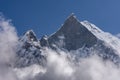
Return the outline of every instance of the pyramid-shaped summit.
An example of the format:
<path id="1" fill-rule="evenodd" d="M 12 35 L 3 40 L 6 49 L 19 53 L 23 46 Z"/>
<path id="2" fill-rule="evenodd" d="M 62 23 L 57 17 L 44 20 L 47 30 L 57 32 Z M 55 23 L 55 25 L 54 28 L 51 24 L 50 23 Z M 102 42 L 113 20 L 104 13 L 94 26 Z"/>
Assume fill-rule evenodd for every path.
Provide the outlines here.
<path id="1" fill-rule="evenodd" d="M 53 34 L 49 36 L 46 36 L 46 35 L 41 38 L 41 40 L 38 40 L 35 35 L 33 31 L 31 30 L 27 31 L 24 35 L 24 36 L 20 38 L 19 43 L 20 41 L 20 45 L 17 53 L 18 57 L 16 65 L 19 66 L 28 66 L 34 64 L 40 64 L 44 65 L 44 62 L 46 62 L 46 54 L 40 52 L 43 51 L 47 47 L 56 51 L 57 49 L 66 50 L 70 51 L 70 53 L 76 51 L 78 53 L 76 54 L 79 60 L 80 57 L 86 57 L 95 54 L 101 56 L 104 60 L 108 59 L 114 62 L 115 63 L 120 63 L 120 40 L 114 36 L 109 33 L 107 33 L 99 29 L 99 28 L 92 24 L 87 21 L 80 22 L 73 14 L 66 19 L 64 23 L 58 31 Z"/>
<path id="2" fill-rule="evenodd" d="M 80 22 L 73 14 L 69 16 L 65 21 L 61 28 L 56 32 L 50 36 L 49 36 L 47 40 L 49 41 L 47 41 L 48 43 L 50 48 L 56 49 L 57 48 L 65 50 L 72 51 L 80 50 L 79 55 L 82 56 L 87 56 L 92 54 L 96 54 L 100 56 L 105 59 L 109 59 L 116 63 L 119 63 L 120 61 L 120 57 L 119 59 L 120 53 L 119 51 L 120 47 L 120 40 L 114 36 L 109 33 L 107 33 L 103 31 L 97 27 L 93 24 L 87 21 L 82 21 Z"/>
<path id="3" fill-rule="evenodd" d="M 33 41 L 31 42 L 36 41 L 37 42 L 38 41 L 36 35 L 33 31 L 34 30 L 29 30 L 24 33 L 24 34 L 19 40 L 23 42 L 30 42 Z"/>
<path id="4" fill-rule="evenodd" d="M 95 43 L 96 45 L 97 39 L 84 25 L 82 25 L 80 21 L 76 19 L 76 18 L 73 14 L 69 16 L 65 21 L 62 27 L 55 33 L 49 37 L 48 41 L 50 46 L 53 47 L 52 45 L 55 44 L 56 46 L 61 48 L 61 47 L 66 49 L 69 50 L 75 50 L 80 48 L 84 46 L 84 47 L 88 47 L 88 48 L 94 45 Z"/>

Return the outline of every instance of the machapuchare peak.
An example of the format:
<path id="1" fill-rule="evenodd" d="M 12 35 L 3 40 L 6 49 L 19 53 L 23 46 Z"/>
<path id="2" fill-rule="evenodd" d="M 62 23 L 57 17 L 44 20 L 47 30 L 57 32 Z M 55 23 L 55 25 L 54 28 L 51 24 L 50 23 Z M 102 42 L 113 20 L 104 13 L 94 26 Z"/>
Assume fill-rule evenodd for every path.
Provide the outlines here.
<path id="1" fill-rule="evenodd" d="M 53 50 L 57 50 L 57 49 L 61 50 L 70 51 L 75 51 L 79 54 L 76 55 L 80 57 L 77 58 L 83 57 L 87 57 L 87 56 L 95 54 L 98 55 L 104 59 L 108 59 L 116 63 L 120 63 L 120 51 L 119 53 L 120 47 L 120 40 L 116 37 L 109 33 L 103 31 L 93 24 L 87 21 L 79 21 L 74 14 L 71 14 L 65 21 L 63 25 L 62 25 L 60 29 L 53 34 L 49 36 L 43 36 L 39 41 L 36 37 L 36 36 L 32 30 L 27 31 L 24 36 L 20 39 L 21 46 L 18 52 L 19 59 L 18 60 L 18 64 L 22 63 L 22 66 L 27 66 L 35 63 L 40 63 L 42 64 L 45 60 L 46 62 L 46 58 L 45 54 L 43 54 L 40 52 L 44 49 L 49 48 Z"/>
<path id="2" fill-rule="evenodd" d="M 60 47 L 61 45 L 55 43 L 58 43 L 60 39 L 61 35 L 62 36 L 64 37 L 63 42 L 66 43 L 62 45 L 62 47 L 67 49 L 68 50 L 75 50 L 84 46 L 89 47 L 93 46 L 97 41 L 97 40 L 94 34 L 92 34 L 92 32 L 87 29 L 87 27 L 82 24 L 81 23 L 72 13 L 65 21 L 61 28 L 51 36 L 50 36 L 48 40 L 50 44 L 55 44 L 59 46 Z"/>

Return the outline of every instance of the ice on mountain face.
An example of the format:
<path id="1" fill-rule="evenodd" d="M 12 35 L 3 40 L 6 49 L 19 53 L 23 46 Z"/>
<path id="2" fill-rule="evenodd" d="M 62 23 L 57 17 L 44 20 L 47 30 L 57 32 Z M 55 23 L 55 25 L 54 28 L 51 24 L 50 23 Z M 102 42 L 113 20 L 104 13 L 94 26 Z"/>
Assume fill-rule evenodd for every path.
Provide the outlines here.
<path id="1" fill-rule="evenodd" d="M 17 54 L 17 59 L 15 65 L 17 65 L 17 67 L 23 67 L 28 66 L 34 64 L 39 64 L 43 65 L 45 61 L 45 56 L 42 54 L 41 53 L 40 47 L 41 48 L 39 40 L 38 41 L 33 31 L 31 30 L 30 30 L 28 31 L 23 35 L 25 36 L 22 36 L 19 40 L 19 42 Z"/>
<path id="2" fill-rule="evenodd" d="M 110 60 L 115 62 L 118 63 L 120 59 L 119 57 L 120 55 L 119 48 L 120 50 L 120 40 L 114 36 L 109 33 L 103 31 L 97 27 L 93 24 L 89 23 L 91 22 L 86 21 L 80 22 L 79 19 L 78 21 L 74 15 L 72 15 L 68 17 L 61 28 L 56 32 L 55 33 L 48 37 L 48 42 L 50 47 L 54 49 L 56 47 L 64 50 L 65 49 L 69 51 L 75 51 L 80 49 L 79 55 L 82 56 L 88 56 L 90 54 L 94 54 L 96 51 L 97 55 L 101 56 L 105 59 L 110 59 Z M 85 51 L 85 54 L 81 55 L 81 51 L 82 52 Z"/>
<path id="3" fill-rule="evenodd" d="M 117 52 L 120 57 L 120 50 L 119 52 L 120 48 L 120 40 L 116 37 L 110 34 L 111 33 L 104 32 L 97 27 L 93 24 L 89 23 L 88 21 L 85 21 L 80 23 L 83 24 L 88 30 L 92 32 L 92 34 L 94 34 L 99 40 L 104 41 L 106 46 L 109 47 L 110 47 L 116 51 L 116 54 Z"/>
<path id="4" fill-rule="evenodd" d="M 6 29 L 5 32 L 1 32 L 1 50 L 4 55 L 1 54 L 0 73 L 0 80 L 52 80 L 102 80 L 119 80 L 120 78 L 120 66 L 118 65 L 113 64 L 111 61 L 115 62 L 120 64 L 119 49 L 119 39 L 110 34 L 103 31 L 98 28 L 94 25 L 88 22 L 79 22 L 74 16 L 70 16 L 65 23 L 62 28 L 59 29 L 56 33 L 51 35 L 52 36 L 44 36 L 39 40 L 38 40 L 33 31 L 29 30 L 18 40 L 16 33 L 13 28 L 11 28 L 7 27 L 10 25 L 6 25 Z M 17 52 L 16 51 L 17 42 L 19 43 L 18 48 L 17 57 L 13 57 L 13 55 L 9 55 Z M 9 59 L 11 59 L 12 58 L 17 58 L 15 65 L 18 67 L 14 66 L 16 67 L 11 66 L 14 61 Z M 81 39 L 86 40 L 82 42 L 83 43 L 79 43 Z M 70 45 L 69 46 L 67 42 L 71 43 L 75 45 Z M 55 47 L 60 48 L 55 50 L 54 50 L 53 47 Z M 71 48 L 76 45 L 77 46 L 79 47 Z M 54 42 L 50 42 L 50 40 L 54 40 Z M 47 64 L 43 67 L 42 64 Z M 94 42 L 95 40 L 94 44 L 90 42 Z M 80 45 L 78 44 L 82 45 L 83 46 L 79 46 Z M 5 28 L 4 26 L 3 29 Z M 91 39 L 94 38 L 93 40 Z"/>
<path id="5" fill-rule="evenodd" d="M 32 30 L 28 30 L 21 39 L 23 41 L 37 41 L 36 35 L 35 34 Z"/>
<path id="6" fill-rule="evenodd" d="M 25 36 L 20 37 L 19 41 L 21 46 L 23 46 L 24 44 L 25 47 L 33 45 L 37 47 L 38 48 L 40 48 L 40 43 L 35 34 L 32 30 L 28 30 L 24 35 Z"/>
<path id="7" fill-rule="evenodd" d="M 46 55 L 43 53 L 41 53 L 41 50 L 46 47 L 56 50 L 57 49 L 68 51 L 71 53 L 77 53 L 72 55 L 78 55 L 78 59 L 80 57 L 88 57 L 88 56 L 96 54 L 100 56 L 105 59 L 108 59 L 116 63 L 119 63 L 120 61 L 120 57 L 119 59 L 120 53 L 119 51 L 120 47 L 120 43 L 119 39 L 115 37 L 109 33 L 107 33 L 103 31 L 94 25 L 87 21 L 80 22 L 79 19 L 78 21 L 74 15 L 72 15 L 68 17 L 62 26 L 58 31 L 53 34 L 49 36 L 44 35 L 39 41 L 36 37 L 36 36 L 32 30 L 27 31 L 24 36 L 20 38 L 20 45 L 21 45 L 18 51 L 18 56 L 20 56 L 18 61 L 18 65 L 20 63 L 25 63 L 21 66 L 28 66 L 32 64 L 40 64 L 42 61 L 43 65 L 45 60 L 46 62 Z"/>
<path id="8" fill-rule="evenodd" d="M 40 47 L 40 43 L 35 34 L 32 30 L 28 30 L 22 37 L 21 36 L 19 40 L 20 44 L 20 47 L 28 49 L 26 48 L 33 46 L 39 49 Z"/>

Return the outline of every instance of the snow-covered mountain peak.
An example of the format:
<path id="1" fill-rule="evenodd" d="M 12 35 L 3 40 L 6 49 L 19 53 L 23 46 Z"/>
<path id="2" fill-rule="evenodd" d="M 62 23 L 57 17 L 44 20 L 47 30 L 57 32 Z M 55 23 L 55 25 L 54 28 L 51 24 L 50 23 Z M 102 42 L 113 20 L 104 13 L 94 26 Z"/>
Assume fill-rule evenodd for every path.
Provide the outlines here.
<path id="1" fill-rule="evenodd" d="M 75 15 L 73 14 L 75 13 L 71 13 L 67 18 L 66 20 L 73 20 L 77 19 Z"/>
<path id="2" fill-rule="evenodd" d="M 120 54 L 119 49 L 120 51 L 120 40 L 111 34 L 103 31 L 93 24 L 87 21 L 81 21 L 81 22 L 73 15 L 75 14 L 71 14 L 65 21 L 63 25 L 62 25 L 60 29 L 53 34 L 49 36 L 44 35 L 39 41 L 36 37 L 36 36 L 32 30 L 27 31 L 20 39 L 20 43 L 21 41 L 22 43 L 21 49 L 18 52 L 18 53 L 21 57 L 21 53 L 23 53 L 22 58 L 24 57 L 24 58 L 24 60 L 23 60 L 19 61 L 22 62 L 26 61 L 28 62 L 24 64 L 24 66 L 31 62 L 30 64 L 34 63 L 38 63 L 42 61 L 40 58 L 41 58 L 41 55 L 44 61 L 45 56 L 41 54 L 42 49 L 48 47 L 51 49 L 56 50 L 58 49 L 67 51 L 71 52 L 72 51 L 78 51 L 80 56 L 78 57 L 84 56 L 88 56 L 94 54 L 98 54 L 96 55 L 102 56 L 102 58 L 111 60 L 116 63 L 120 62 L 120 57 L 119 59 Z M 36 60 L 36 57 L 40 59 Z M 30 59 L 30 60 L 27 58 L 28 56 Z M 24 54 L 26 56 L 25 58 L 24 56 Z M 39 54 L 39 58 L 38 56 Z"/>
<path id="3" fill-rule="evenodd" d="M 99 28 L 97 27 L 93 24 L 86 20 L 84 21 L 79 22 L 83 25 L 85 26 L 83 27 L 85 27 L 91 31 L 92 33 L 92 31 L 96 33 L 102 33 L 103 31 Z"/>
<path id="4" fill-rule="evenodd" d="M 51 44 L 56 44 L 57 46 L 56 42 L 59 43 L 57 42 L 62 42 L 63 46 L 63 48 L 67 49 L 68 50 L 75 50 L 84 46 L 89 47 L 93 46 L 97 41 L 97 37 L 96 39 L 95 35 L 92 34 L 91 31 L 88 30 L 85 26 L 81 24 L 79 20 L 73 15 L 72 15 L 68 17 L 61 28 L 56 32 L 48 38 L 48 42 Z M 60 39 L 59 37 L 61 36 L 65 38 L 61 40 Z"/>
<path id="5" fill-rule="evenodd" d="M 24 42 L 29 41 L 29 42 L 32 41 L 33 43 L 33 41 L 37 42 L 38 41 L 36 35 L 33 31 L 34 30 L 30 30 L 26 31 L 22 37 L 19 39 Z"/>
<path id="6" fill-rule="evenodd" d="M 116 52 L 117 50 L 117 54 L 118 52 L 120 57 L 120 51 L 119 53 L 120 47 L 120 40 L 118 38 L 107 32 L 105 32 L 103 31 L 93 24 L 87 21 L 84 21 L 80 23 L 85 26 L 90 32 L 91 30 L 91 33 L 97 37 L 99 39 L 106 43 L 106 45 L 113 48 L 113 50 L 114 48 Z"/>
<path id="7" fill-rule="evenodd" d="M 28 30 L 27 29 L 26 34 L 32 33 L 30 32 L 34 33 L 35 32 L 31 29 L 32 30 Z"/>
<path id="8" fill-rule="evenodd" d="M 46 57 L 42 55 L 41 52 L 40 48 L 41 48 L 40 42 L 37 38 L 34 32 L 32 31 L 34 30 L 29 30 L 21 37 L 20 36 L 19 42 L 19 44 L 18 48 L 19 46 L 17 54 L 17 59 L 16 63 L 15 63 L 17 67 L 24 67 L 34 64 L 42 64 L 43 61 L 45 61 L 44 57 Z"/>
<path id="9" fill-rule="evenodd" d="M 32 31 L 34 30 L 28 30 L 25 35 L 28 36 L 29 39 L 35 41 L 37 41 L 36 34 Z"/>

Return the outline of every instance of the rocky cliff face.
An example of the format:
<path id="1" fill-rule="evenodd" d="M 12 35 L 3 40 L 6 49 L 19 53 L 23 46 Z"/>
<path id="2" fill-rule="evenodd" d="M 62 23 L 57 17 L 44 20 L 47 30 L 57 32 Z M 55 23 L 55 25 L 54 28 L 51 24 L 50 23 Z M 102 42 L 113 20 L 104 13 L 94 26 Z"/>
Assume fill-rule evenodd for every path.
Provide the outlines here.
<path id="1" fill-rule="evenodd" d="M 25 36 L 20 37 L 19 42 L 18 50 L 17 55 L 17 59 L 15 63 L 16 66 L 18 67 L 22 67 L 29 66 L 33 64 L 38 64 L 43 65 L 44 62 L 45 64 L 46 58 L 45 60 L 45 55 L 41 54 L 41 48 L 40 43 L 36 36 L 32 30 L 27 31 L 24 35 Z"/>
<path id="2" fill-rule="evenodd" d="M 52 44 L 56 44 L 58 47 L 62 48 L 61 47 L 66 49 L 70 51 L 71 50 L 76 50 L 83 47 L 83 46 L 88 48 L 91 47 L 96 44 L 97 40 L 97 38 L 84 26 L 76 19 L 74 15 L 71 15 L 65 22 L 63 26 L 54 34 L 52 35 L 48 38 L 48 43 L 49 41 L 50 46 L 52 46 Z M 61 44 L 63 45 L 58 45 Z M 59 43 L 57 44 L 55 43 Z"/>
<path id="3" fill-rule="evenodd" d="M 45 54 L 42 54 L 41 51 L 44 47 L 48 47 L 54 50 L 60 49 L 62 50 L 66 50 L 70 52 L 74 52 L 78 51 L 78 53 L 73 55 L 78 55 L 78 58 L 82 57 L 86 57 L 91 55 L 96 54 L 100 56 L 104 59 L 110 60 L 116 63 L 119 63 L 120 61 L 120 41 L 119 39 L 109 33 L 107 33 L 99 29 L 99 28 L 92 24 L 87 21 L 80 22 L 79 19 L 78 21 L 74 15 L 72 15 L 68 17 L 61 28 L 56 32 L 53 34 L 49 36 L 43 36 L 39 41 L 36 37 L 33 31 L 31 31 L 31 30 L 25 33 L 23 37 L 20 38 L 19 43 L 20 41 L 20 46 L 19 46 L 17 54 L 18 54 L 18 60 L 16 61 L 18 65 L 22 66 L 27 66 L 33 64 L 44 64 L 46 59 L 45 58 Z M 21 64 L 22 62 L 22 65 Z"/>

